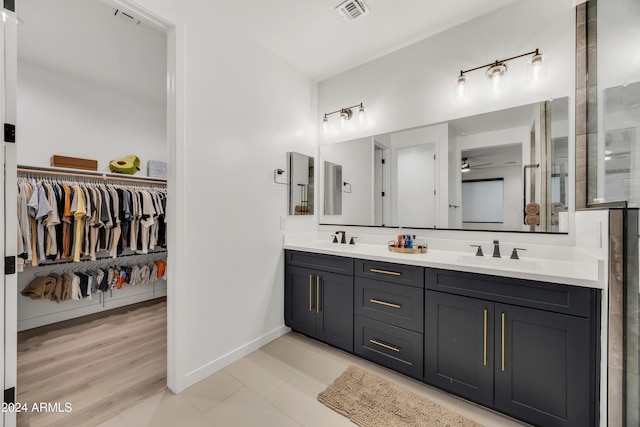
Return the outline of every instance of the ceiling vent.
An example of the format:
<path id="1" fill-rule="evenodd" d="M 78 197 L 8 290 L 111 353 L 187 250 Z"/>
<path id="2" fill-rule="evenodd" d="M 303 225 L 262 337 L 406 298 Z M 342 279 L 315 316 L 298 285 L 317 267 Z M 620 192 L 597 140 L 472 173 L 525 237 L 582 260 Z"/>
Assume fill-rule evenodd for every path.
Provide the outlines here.
<path id="1" fill-rule="evenodd" d="M 116 16 L 123 20 L 123 21 L 127 22 L 133 26 L 135 26 L 141 23 L 141 21 L 128 12 L 120 9 L 115 9 L 114 16 Z"/>
<path id="2" fill-rule="evenodd" d="M 339 15 L 346 21 L 352 21 L 363 16 L 371 11 L 368 5 L 362 0 L 348 0 L 341 3 L 335 8 Z"/>

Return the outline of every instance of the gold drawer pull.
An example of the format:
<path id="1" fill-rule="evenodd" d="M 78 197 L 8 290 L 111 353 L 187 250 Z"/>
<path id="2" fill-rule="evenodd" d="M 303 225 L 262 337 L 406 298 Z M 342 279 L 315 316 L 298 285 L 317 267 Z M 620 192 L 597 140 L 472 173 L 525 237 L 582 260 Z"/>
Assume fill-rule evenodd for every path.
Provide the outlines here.
<path id="1" fill-rule="evenodd" d="M 400 349 L 396 347 L 391 346 L 380 342 L 373 339 L 370 339 L 369 342 L 371 343 L 382 347 L 396 352 L 400 352 Z"/>
<path id="2" fill-rule="evenodd" d="M 394 308 L 399 309 L 402 307 L 400 305 L 374 299 L 370 299 L 370 302 L 373 303 L 377 304 Z"/>
<path id="3" fill-rule="evenodd" d="M 376 269 L 370 269 L 370 272 L 377 273 L 385 274 L 390 275 L 399 276 L 402 274 L 398 272 L 397 272 Z"/>

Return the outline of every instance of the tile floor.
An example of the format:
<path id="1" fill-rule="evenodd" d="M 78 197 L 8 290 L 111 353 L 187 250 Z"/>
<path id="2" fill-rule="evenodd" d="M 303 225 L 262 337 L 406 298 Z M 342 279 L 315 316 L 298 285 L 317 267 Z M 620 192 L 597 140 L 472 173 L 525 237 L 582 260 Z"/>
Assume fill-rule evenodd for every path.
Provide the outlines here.
<path id="1" fill-rule="evenodd" d="M 294 427 L 342 427 L 355 426 L 350 421 L 319 403 L 315 397 L 351 364 L 357 365 L 430 399 L 487 427 L 521 427 L 525 425 L 383 368 L 295 333 L 289 333 L 276 340 L 177 395 L 167 390 L 143 402 L 100 425 L 99 427 L 140 427 L 144 426 L 161 427 L 196 427 L 200 426 L 229 427 Z"/>

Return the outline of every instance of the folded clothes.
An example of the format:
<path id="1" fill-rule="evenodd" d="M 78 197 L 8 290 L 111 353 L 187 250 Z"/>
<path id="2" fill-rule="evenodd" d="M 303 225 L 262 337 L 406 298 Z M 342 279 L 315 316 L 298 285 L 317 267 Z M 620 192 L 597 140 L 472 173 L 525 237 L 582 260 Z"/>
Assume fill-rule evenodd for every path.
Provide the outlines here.
<path id="1" fill-rule="evenodd" d="M 538 203 L 532 202 L 533 203 L 528 203 L 525 208 L 525 211 L 527 215 L 538 215 L 540 212 L 540 206 Z"/>
<path id="2" fill-rule="evenodd" d="M 529 226 L 532 226 L 539 225 L 540 221 L 540 219 L 539 215 L 526 215 L 525 220 L 525 224 Z"/>
<path id="3" fill-rule="evenodd" d="M 47 294 L 51 295 L 53 289 L 55 289 L 56 283 L 56 279 L 48 276 L 42 277 L 36 277 L 28 284 L 25 287 L 21 292 L 22 295 L 29 297 L 33 299 L 45 299 Z"/>

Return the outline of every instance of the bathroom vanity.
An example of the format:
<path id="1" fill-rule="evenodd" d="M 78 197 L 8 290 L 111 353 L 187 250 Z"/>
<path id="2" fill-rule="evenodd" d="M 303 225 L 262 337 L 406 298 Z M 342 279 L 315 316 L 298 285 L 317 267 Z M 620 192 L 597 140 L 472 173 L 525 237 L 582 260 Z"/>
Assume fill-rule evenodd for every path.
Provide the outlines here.
<path id="1" fill-rule="evenodd" d="M 413 255 L 392 254 L 382 245 L 332 245 L 326 241 L 300 244 L 285 244 L 285 323 L 294 330 L 500 412 L 538 426 L 596 426 L 598 408 L 600 328 L 600 295 L 596 281 L 580 275 L 580 266 L 573 265 L 575 275 L 564 279 L 548 275 L 554 266 L 542 268 L 536 261 L 483 258 L 478 259 L 444 251 Z M 571 272 L 570 261 L 565 261 L 564 272 Z"/>

